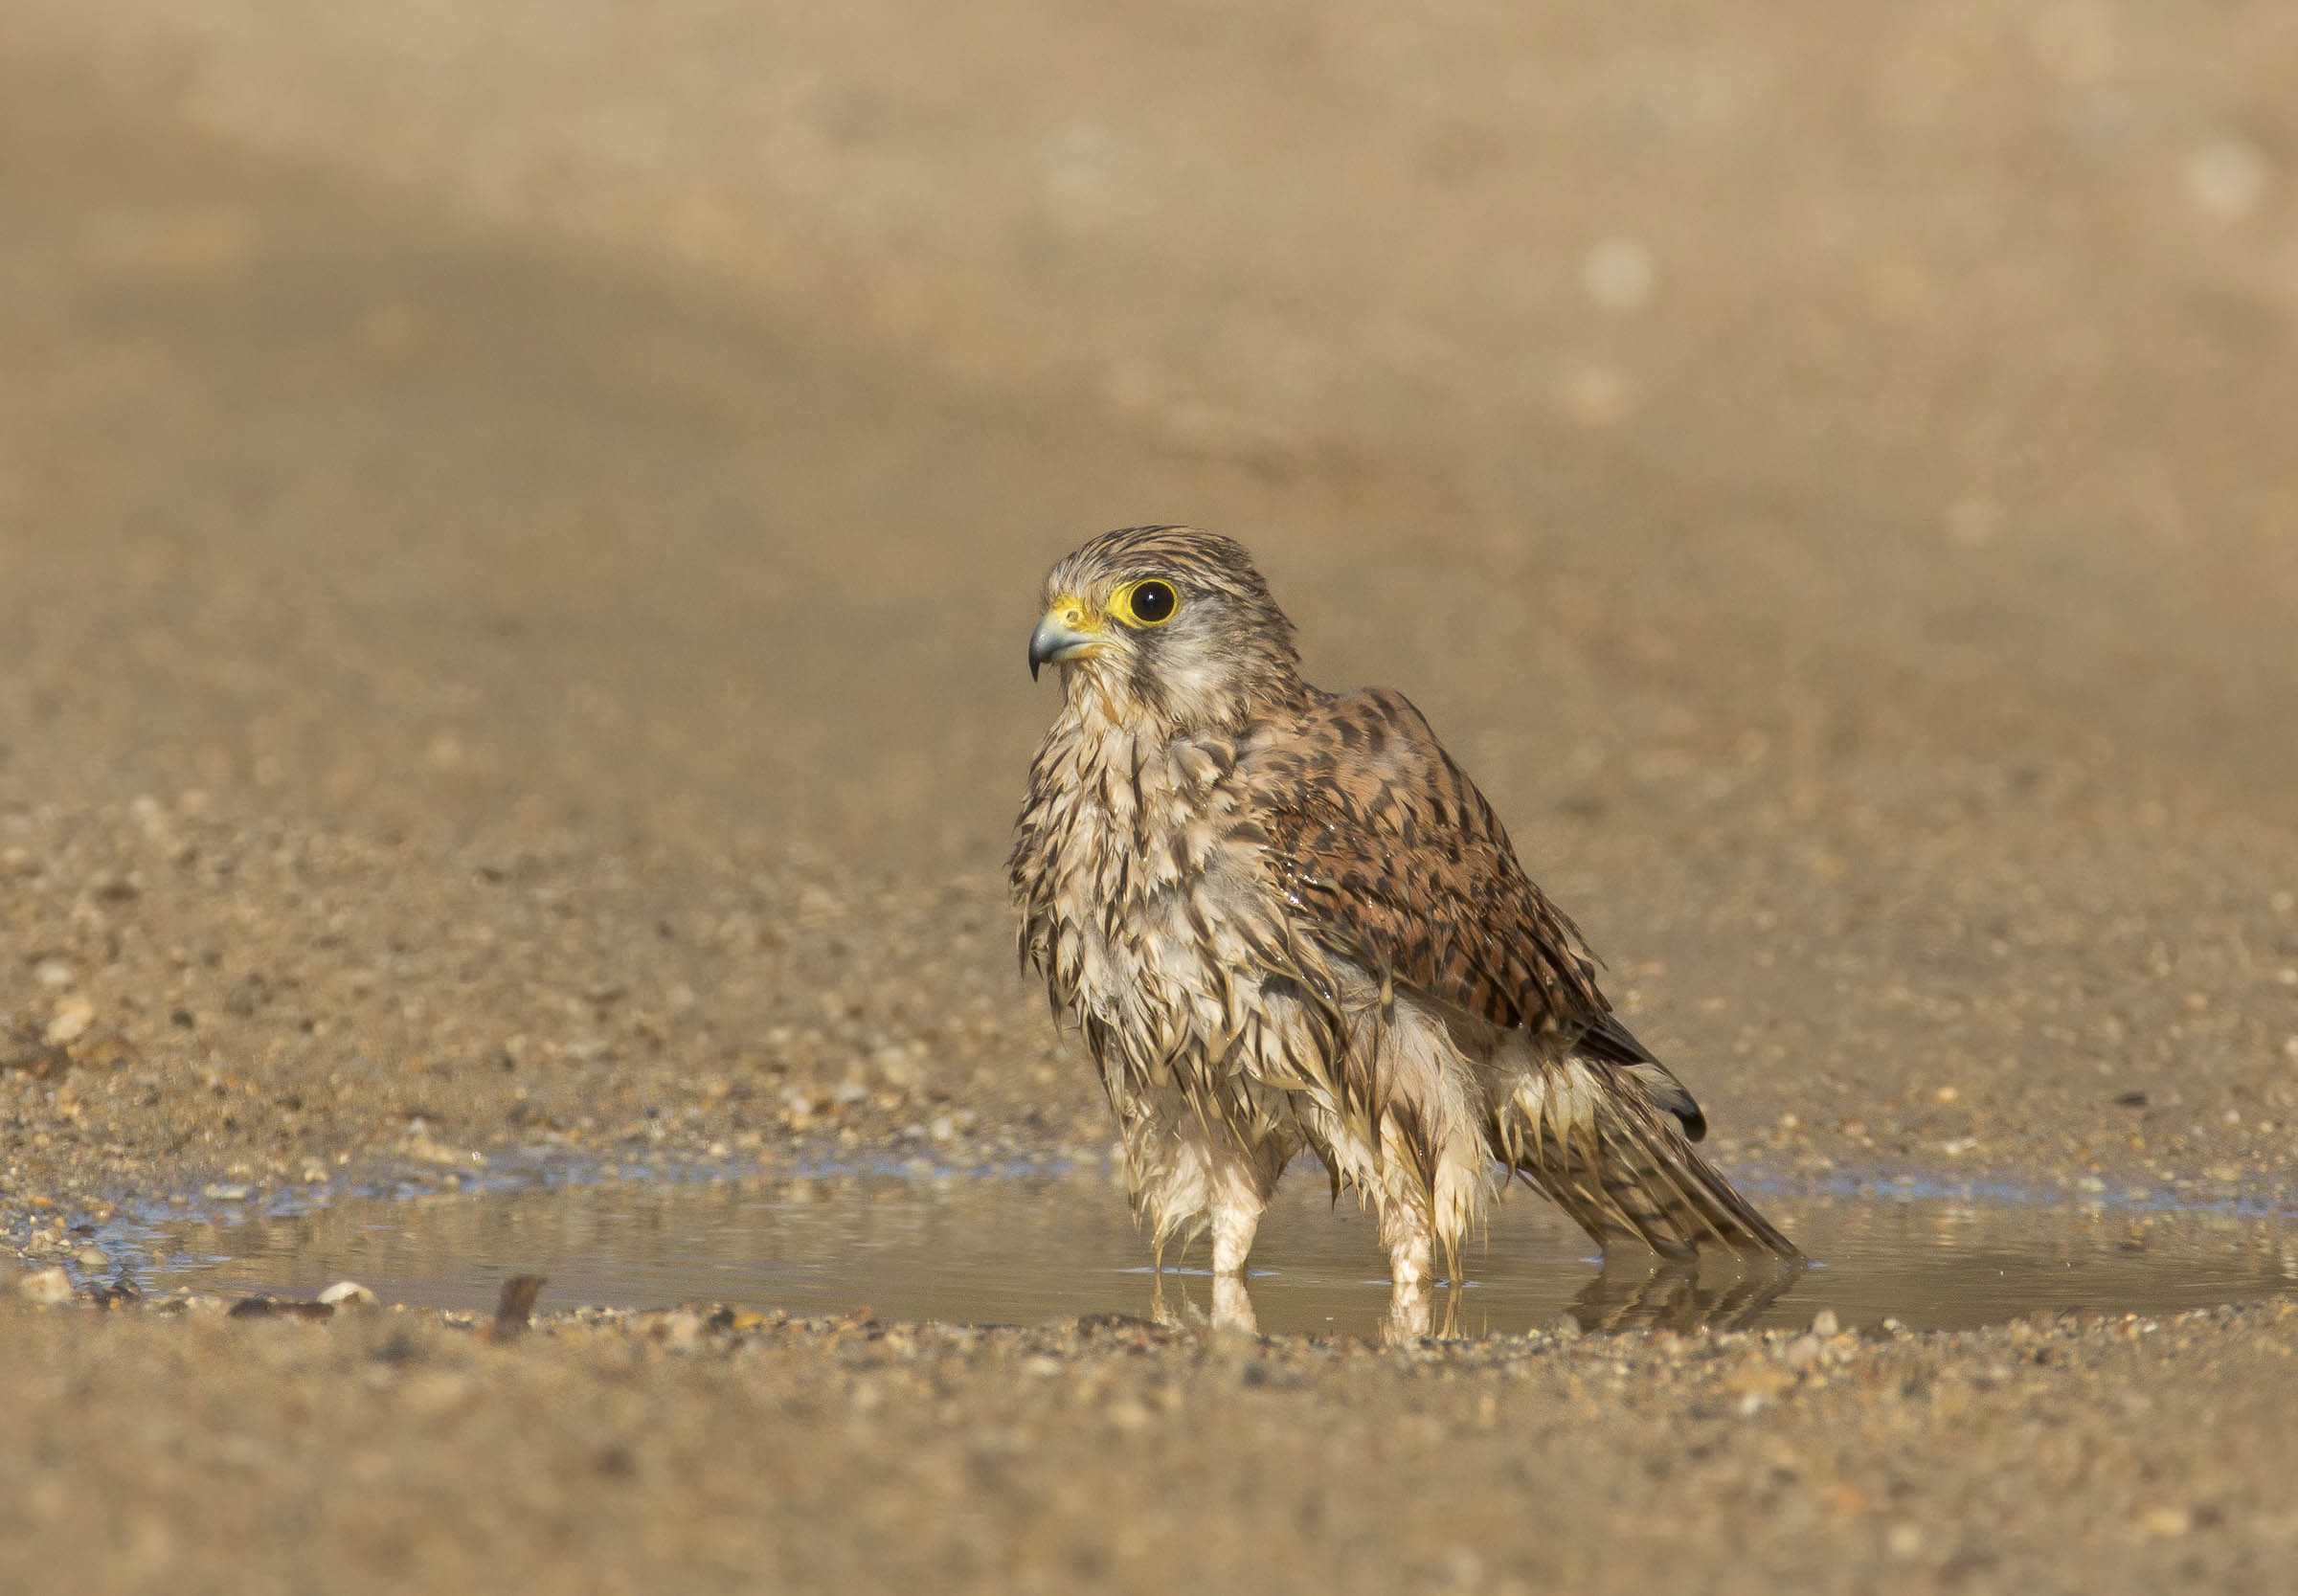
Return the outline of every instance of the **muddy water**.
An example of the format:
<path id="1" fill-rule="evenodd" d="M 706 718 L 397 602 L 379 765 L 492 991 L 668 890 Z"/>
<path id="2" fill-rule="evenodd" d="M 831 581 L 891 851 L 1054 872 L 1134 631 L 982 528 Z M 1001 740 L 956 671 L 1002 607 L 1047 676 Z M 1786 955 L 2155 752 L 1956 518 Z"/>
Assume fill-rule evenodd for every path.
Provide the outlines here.
<path id="1" fill-rule="evenodd" d="M 1102 1178 L 828 1177 L 705 1181 L 604 1179 L 399 1200 L 350 1197 L 290 1214 L 234 1212 L 119 1229 L 107 1243 L 144 1289 L 307 1297 L 338 1279 L 358 1279 L 391 1301 L 474 1310 L 491 1307 L 505 1276 L 539 1272 L 551 1278 L 542 1306 L 657 1307 L 700 1300 L 822 1315 L 868 1306 L 882 1318 L 1027 1323 L 1064 1315 L 1120 1314 L 1188 1321 L 1204 1317 L 1213 1297 L 1201 1247 L 1155 1275 L 1120 1192 Z M 1767 1204 L 1814 1262 L 1799 1274 L 1709 1269 L 1695 1276 L 1633 1267 L 1599 1268 L 1587 1241 L 1532 1200 L 1512 1198 L 1465 1258 L 1454 1328 L 1467 1336 L 1543 1328 L 1566 1312 L 1587 1328 L 1662 1325 L 1796 1326 L 1829 1308 L 1849 1327 L 1894 1318 L 1912 1328 L 1966 1328 L 2039 1311 L 2165 1313 L 2298 1293 L 2298 1227 L 2224 1210 L 2162 1212 L 2132 1202 L 2069 1203 L 1900 1193 L 1768 1197 Z M 1248 1289 L 1262 1331 L 1377 1336 L 1389 1289 L 1370 1218 L 1308 1180 L 1289 1180 L 1262 1231 Z"/>

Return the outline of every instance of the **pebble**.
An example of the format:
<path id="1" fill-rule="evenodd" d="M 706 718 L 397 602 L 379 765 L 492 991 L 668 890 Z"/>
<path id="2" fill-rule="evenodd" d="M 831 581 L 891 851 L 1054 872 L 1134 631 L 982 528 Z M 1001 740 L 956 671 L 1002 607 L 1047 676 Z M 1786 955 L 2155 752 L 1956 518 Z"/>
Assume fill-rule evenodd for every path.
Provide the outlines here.
<path id="1" fill-rule="evenodd" d="M 2194 1528 L 2193 1511 L 2183 1505 L 2155 1506 L 2139 1516 L 2138 1526 L 2149 1535 L 2167 1539 L 2184 1536 Z"/>
<path id="2" fill-rule="evenodd" d="M 1811 1335 L 1821 1337 L 1831 1337 L 1840 1333 L 1839 1317 L 1833 1309 L 1821 1309 L 1815 1314 L 1811 1325 Z"/>
<path id="3" fill-rule="evenodd" d="M 84 996 L 75 995 L 58 1001 L 43 1032 L 43 1041 L 49 1045 L 63 1046 L 79 1040 L 93 1024 L 96 1013 L 94 1003 Z"/>
<path id="4" fill-rule="evenodd" d="M 1153 1423 L 1154 1417 L 1148 1408 L 1136 1399 L 1121 1398 L 1110 1405 L 1106 1410 L 1106 1417 L 1114 1427 L 1126 1432 L 1137 1432 Z"/>
<path id="5" fill-rule="evenodd" d="M 2228 137 L 2212 141 L 2191 156 L 2185 172 L 2190 195 L 2200 208 L 2226 220 L 2239 220 L 2255 213 L 2264 200 L 2274 176 L 2270 162 L 2257 146 L 2243 140 Z"/>
<path id="6" fill-rule="evenodd" d="M 1657 267 L 1652 253 L 1642 242 L 1632 237 L 1616 236 L 1601 240 L 1583 257 L 1580 284 L 1591 302 L 1603 310 L 1615 315 L 1629 315 L 1640 309 L 1650 302 L 1657 284 Z"/>
<path id="7" fill-rule="evenodd" d="M 373 1291 L 355 1281 L 343 1280 L 318 1293 L 317 1301 L 336 1307 L 372 1307 L 379 1305 L 379 1299 Z"/>
<path id="8" fill-rule="evenodd" d="M 64 1268 L 52 1267 L 29 1272 L 17 1283 L 17 1293 L 31 1302 L 45 1305 L 56 1305 L 70 1301 L 75 1293 L 71 1279 Z"/>
<path id="9" fill-rule="evenodd" d="M 102 1249 L 93 1247 L 79 1248 L 74 1255 L 75 1260 L 84 1270 L 101 1271 L 110 1269 L 112 1259 Z"/>
<path id="10" fill-rule="evenodd" d="M 227 1203 L 243 1203 L 250 1195 L 250 1188 L 241 1184 L 213 1183 L 203 1188 L 202 1196 L 212 1201 Z"/>
<path id="11" fill-rule="evenodd" d="M 701 1344 L 706 1325 L 703 1315 L 690 1310 L 678 1310 L 666 1314 L 655 1320 L 656 1333 L 665 1345 L 676 1350 L 693 1350 Z"/>

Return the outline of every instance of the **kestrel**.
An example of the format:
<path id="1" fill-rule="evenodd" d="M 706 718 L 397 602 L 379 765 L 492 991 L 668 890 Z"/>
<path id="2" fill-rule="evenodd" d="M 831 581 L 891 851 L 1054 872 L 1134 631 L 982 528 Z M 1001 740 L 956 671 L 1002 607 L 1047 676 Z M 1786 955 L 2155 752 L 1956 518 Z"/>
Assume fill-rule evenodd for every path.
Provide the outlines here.
<path id="1" fill-rule="evenodd" d="M 1293 627 L 1237 541 L 1184 527 L 1140 527 L 1097 536 L 1051 568 L 1028 654 L 1031 670 L 1059 665 L 1063 707 L 1034 759 L 1009 866 L 1024 960 L 1044 978 L 1055 1013 L 1079 1026 L 1118 1124 L 1131 1185 L 1159 1248 L 1210 1227 L 1216 1289 L 1239 1276 L 1282 1169 L 1304 1150 L 1376 1209 L 1400 1313 L 1424 1322 L 1435 1247 L 1458 1281 L 1458 1248 L 1509 1175 L 1537 1185 L 1607 1249 L 1625 1239 L 1678 1260 L 1712 1248 L 1794 1258 L 1797 1250 L 1696 1151 L 1706 1122 L 1692 1095 L 1612 1013 L 1578 929 L 1525 874 L 1497 816 L 1405 696 L 1383 688 L 1328 693 L 1302 680 Z"/>

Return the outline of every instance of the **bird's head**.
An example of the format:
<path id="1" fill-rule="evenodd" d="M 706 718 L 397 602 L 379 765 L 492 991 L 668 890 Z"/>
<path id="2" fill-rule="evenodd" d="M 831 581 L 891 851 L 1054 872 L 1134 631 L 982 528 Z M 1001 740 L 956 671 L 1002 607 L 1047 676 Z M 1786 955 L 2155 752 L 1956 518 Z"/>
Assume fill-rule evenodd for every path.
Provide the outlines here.
<path id="1" fill-rule="evenodd" d="M 1255 712 L 1297 699 L 1302 692 L 1292 624 L 1274 602 L 1242 545 L 1227 537 L 1179 526 L 1123 528 L 1097 536 L 1057 563 L 1045 580 L 1043 612 L 1029 641 L 1032 677 L 1048 663 L 1059 663 L 1069 700 L 1098 696 L 1117 719 L 1157 718 L 1180 732 L 1231 729 Z"/>

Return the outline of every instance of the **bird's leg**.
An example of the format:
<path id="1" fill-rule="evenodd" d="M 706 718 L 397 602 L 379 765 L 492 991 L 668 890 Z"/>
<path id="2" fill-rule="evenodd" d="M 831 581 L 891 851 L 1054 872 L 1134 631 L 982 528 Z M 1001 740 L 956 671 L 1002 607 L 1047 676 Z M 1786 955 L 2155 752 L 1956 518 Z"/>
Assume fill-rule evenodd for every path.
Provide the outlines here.
<path id="1" fill-rule="evenodd" d="M 1257 1319 L 1244 1280 L 1246 1264 L 1262 1211 L 1261 1199 L 1239 1179 L 1217 1183 L 1211 1222 L 1213 1261 L 1213 1299 L 1212 1321 L 1215 1327 L 1257 1334 Z"/>
<path id="2" fill-rule="evenodd" d="M 1384 1206 L 1381 1216 L 1382 1239 L 1390 1251 L 1392 1293 L 1386 1328 L 1388 1340 L 1409 1340 L 1429 1334 L 1431 1323 L 1431 1236 L 1424 1217 L 1408 1202 L 1393 1200 Z"/>
<path id="3" fill-rule="evenodd" d="M 1203 1200 L 1209 1214 L 1214 1276 L 1241 1276 L 1274 1183 L 1273 1177 L 1261 1175 L 1242 1154 L 1231 1149 L 1207 1147 L 1193 1150 L 1202 1168 Z"/>
<path id="4" fill-rule="evenodd" d="M 1211 1217 L 1212 1267 L 1216 1278 L 1243 1276 L 1263 1208 L 1257 1197 L 1239 1203 L 1231 1192 L 1217 1193 Z"/>

